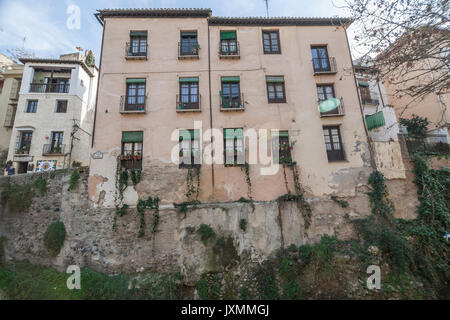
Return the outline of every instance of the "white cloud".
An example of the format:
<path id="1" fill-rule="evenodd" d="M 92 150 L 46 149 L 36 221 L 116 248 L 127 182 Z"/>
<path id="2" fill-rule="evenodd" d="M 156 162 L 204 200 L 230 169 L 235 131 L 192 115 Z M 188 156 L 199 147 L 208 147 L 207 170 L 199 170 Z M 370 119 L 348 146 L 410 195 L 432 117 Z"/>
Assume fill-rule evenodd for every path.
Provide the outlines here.
<path id="1" fill-rule="evenodd" d="M 50 53 L 56 56 L 63 53 L 74 50 L 74 46 L 69 39 L 69 31 L 65 25 L 65 21 L 58 23 L 53 19 L 54 16 L 51 11 L 51 7 L 37 2 L 32 6 L 14 1 L 7 1 L 0 5 L 0 27 L 3 31 L 0 34 L 0 46 L 11 47 L 23 47 L 25 37 L 25 50 L 36 52 L 39 56 L 40 52 Z"/>

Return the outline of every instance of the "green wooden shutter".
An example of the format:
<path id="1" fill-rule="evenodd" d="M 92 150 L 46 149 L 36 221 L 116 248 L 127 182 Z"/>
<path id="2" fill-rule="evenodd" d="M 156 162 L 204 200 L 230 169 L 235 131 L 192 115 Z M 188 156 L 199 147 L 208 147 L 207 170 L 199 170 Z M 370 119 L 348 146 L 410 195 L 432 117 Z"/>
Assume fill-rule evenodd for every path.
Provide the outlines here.
<path id="1" fill-rule="evenodd" d="M 186 136 L 190 138 L 192 140 L 199 140 L 200 138 L 200 130 L 196 129 L 187 129 L 189 130 L 181 129 L 183 130 L 179 130 L 179 141 L 182 141 L 184 136 Z"/>
<path id="2" fill-rule="evenodd" d="M 131 31 L 130 34 L 130 36 L 135 37 L 139 36 L 143 37 L 147 37 L 147 31 Z"/>
<path id="3" fill-rule="evenodd" d="M 289 137 L 289 135 L 288 131 L 271 131 L 271 135 L 275 137 L 277 136 L 282 137 Z"/>
<path id="4" fill-rule="evenodd" d="M 143 132 L 141 131 L 138 131 L 134 132 L 122 132 L 122 141 L 123 143 L 138 142 L 143 142 Z"/>
<path id="5" fill-rule="evenodd" d="M 183 37 L 184 36 L 197 36 L 197 32 L 181 32 L 181 36 Z"/>
<path id="6" fill-rule="evenodd" d="M 220 34 L 220 39 L 223 40 L 235 40 L 236 38 L 236 31 L 221 31 Z"/>
<path id="7" fill-rule="evenodd" d="M 279 83 L 284 83 L 284 77 L 282 76 L 267 76 L 266 79 L 267 83 L 268 82 L 274 83 L 272 82 Z"/>
<path id="8" fill-rule="evenodd" d="M 358 81 L 358 85 L 361 87 L 368 87 L 369 85 L 370 84 L 366 81 Z"/>
<path id="9" fill-rule="evenodd" d="M 128 79 L 127 78 L 126 83 L 146 83 L 146 79 L 144 78 L 140 78 L 142 79 Z"/>
<path id="10" fill-rule="evenodd" d="M 232 139 L 236 138 L 241 139 L 244 137 L 243 134 L 243 129 L 241 128 L 237 128 L 239 129 L 224 129 L 225 140 L 226 139 Z"/>
<path id="11" fill-rule="evenodd" d="M 370 116 L 366 117 L 366 122 L 368 130 L 371 130 L 376 128 L 381 127 L 385 125 L 385 121 L 384 116 L 382 111 L 380 111 Z"/>
<path id="12" fill-rule="evenodd" d="M 240 77 L 222 77 L 221 80 L 223 82 L 238 82 L 240 81 Z"/>
<path id="13" fill-rule="evenodd" d="M 199 82 L 199 78 L 197 77 L 191 77 L 189 78 L 181 78 L 180 77 L 179 82 Z"/>

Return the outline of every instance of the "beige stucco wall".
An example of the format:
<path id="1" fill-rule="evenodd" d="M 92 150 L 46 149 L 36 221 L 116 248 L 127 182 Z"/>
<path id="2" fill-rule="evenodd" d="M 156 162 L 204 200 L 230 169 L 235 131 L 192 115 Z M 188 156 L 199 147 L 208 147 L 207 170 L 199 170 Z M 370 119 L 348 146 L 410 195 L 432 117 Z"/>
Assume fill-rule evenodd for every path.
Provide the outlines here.
<path id="1" fill-rule="evenodd" d="M 423 60 L 416 63 L 410 68 L 421 71 L 411 72 L 404 76 L 396 74 L 388 74 L 384 79 L 384 83 L 388 95 L 389 103 L 394 106 L 398 118 L 411 118 L 413 114 L 425 117 L 429 120 L 430 124 L 428 128 L 431 130 L 445 126 L 450 120 L 450 93 L 448 92 L 439 96 L 434 93 L 430 93 L 419 99 L 411 97 L 407 95 L 403 95 L 398 91 L 409 87 L 431 82 L 433 77 L 435 79 L 442 77 L 442 72 L 449 72 L 444 68 L 436 71 L 423 73 L 423 70 L 428 70 L 434 66 L 436 62 L 431 59 L 427 61 Z M 402 81 L 402 79 L 411 79 L 407 81 Z"/>
<path id="2" fill-rule="evenodd" d="M 96 87 L 96 79 L 91 77 L 78 65 L 74 65 L 71 76 L 69 93 L 30 93 L 30 84 L 33 77 L 33 68 L 27 63 L 25 67 L 24 77 L 20 92 L 15 122 L 9 145 L 8 160 L 13 161 L 17 173 L 18 163 L 13 160 L 20 130 L 33 130 L 30 153 L 33 158 L 32 162 L 34 166 L 33 171 L 36 171 L 36 164 L 38 160 L 57 160 L 56 168 L 60 169 L 68 165 L 70 146 L 70 134 L 74 123 L 73 119 L 77 119 L 77 124 L 88 133 L 92 132 L 94 112 Z M 84 165 L 89 165 L 91 136 L 79 130 L 75 135 L 72 154 L 72 161 L 80 162 Z M 63 132 L 64 155 L 49 155 L 43 156 L 43 145 L 51 143 L 51 134 L 56 131 Z M 67 113 L 55 113 L 57 100 L 68 100 Z M 25 112 L 28 100 L 38 100 L 37 113 L 29 113 Z M 32 66 L 46 66 L 55 67 L 55 63 L 48 65 L 40 63 L 33 63 Z M 83 85 L 80 84 L 83 79 Z"/>
<path id="3" fill-rule="evenodd" d="M 13 129 L 9 127 L 5 127 L 5 119 L 7 115 L 8 108 L 13 108 L 13 106 L 8 106 L 12 104 L 17 103 L 17 101 L 10 98 L 15 97 L 20 85 L 20 80 L 22 76 L 23 68 L 24 67 L 17 65 L 11 66 L 2 74 L 2 78 L 4 81 L 2 90 L 0 96 L 0 154 L 6 153 L 5 158 L 9 147 L 12 130 Z"/>
<path id="4" fill-rule="evenodd" d="M 338 193 L 349 195 L 354 194 L 356 185 L 365 183 L 369 171 L 367 143 L 344 29 L 339 27 L 226 27 L 210 26 L 211 92 L 213 128 L 275 129 L 288 130 L 292 140 L 296 140 L 292 156 L 300 168 L 300 179 L 309 192 L 315 195 Z M 138 199 L 149 195 L 159 196 L 165 204 L 184 201 L 186 169 L 178 169 L 178 165 L 171 163 L 171 150 L 177 142 L 169 140 L 173 131 L 181 128 L 194 129 L 194 120 L 202 122 L 204 131 L 210 127 L 208 80 L 208 27 L 206 19 L 154 19 L 106 18 L 95 136 L 93 152 L 101 150 L 104 159 L 92 159 L 91 164 L 90 197 L 99 204 L 112 206 L 115 188 L 116 157 L 120 154 L 122 131 L 144 131 L 144 146 L 143 180 L 135 190 L 131 188 L 125 192 L 125 200 L 132 205 Z M 214 167 L 214 200 L 225 201 L 247 197 L 247 186 L 244 173 L 237 167 L 225 167 L 216 163 Z M 147 78 L 147 114 L 132 115 L 119 113 L 120 96 L 125 94 L 125 79 L 134 77 Z M 286 193 L 282 169 L 274 176 L 261 176 L 259 165 L 250 165 L 253 198 L 257 200 L 272 200 Z M 199 76 L 200 93 L 202 98 L 202 113 L 177 113 L 175 109 L 176 95 L 179 91 L 179 77 Z M 241 91 L 245 98 L 245 112 L 220 112 L 219 100 L 220 80 L 221 76 L 240 76 Z M 345 112 L 344 117 L 321 118 L 317 106 L 316 83 L 334 83 L 336 96 L 344 98 Z M 347 161 L 328 163 L 322 129 L 322 125 L 340 125 Z M 338 73 L 333 75 L 314 76 L 309 46 L 323 44 L 328 46 L 329 55 L 336 58 Z M 132 61 L 124 59 L 125 43 L 129 41 L 130 30 L 147 30 L 149 42 L 148 60 Z M 178 60 L 177 47 L 181 30 L 198 30 L 200 48 L 199 60 Z M 217 57 L 220 30 L 236 30 L 241 52 L 240 59 L 226 60 Z M 265 75 L 284 75 L 288 103 L 268 104 L 265 79 Z M 261 29 L 279 29 L 282 55 L 263 55 Z M 210 165 L 202 165 L 200 201 L 213 201 L 212 170 Z M 293 192 L 291 171 L 287 170 L 290 187 Z"/>

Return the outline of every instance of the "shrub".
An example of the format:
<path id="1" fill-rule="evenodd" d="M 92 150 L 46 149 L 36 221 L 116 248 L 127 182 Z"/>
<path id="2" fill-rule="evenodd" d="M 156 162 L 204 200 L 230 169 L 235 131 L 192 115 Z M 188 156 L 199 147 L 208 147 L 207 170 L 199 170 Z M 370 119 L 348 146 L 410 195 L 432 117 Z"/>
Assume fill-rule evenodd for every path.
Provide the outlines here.
<path id="1" fill-rule="evenodd" d="M 45 195 L 45 194 L 47 191 L 47 181 L 41 176 L 40 176 L 33 182 L 33 186 L 38 190 L 39 190 L 41 195 Z"/>
<path id="2" fill-rule="evenodd" d="M 199 232 L 201 236 L 201 241 L 206 245 L 208 241 L 208 240 L 212 239 L 215 235 L 215 232 L 209 225 L 203 224 L 201 226 L 200 224 Z"/>
<path id="3" fill-rule="evenodd" d="M 74 190 L 78 185 L 80 178 L 80 176 L 78 170 L 74 170 L 71 175 L 69 185 L 69 190 Z"/>
<path id="4" fill-rule="evenodd" d="M 21 186 L 13 184 L 6 184 L 3 188 L 1 195 L 2 202 L 8 202 L 8 209 L 12 212 L 21 212 L 27 210 L 31 205 L 34 194 L 34 190 L 30 184 L 21 185 Z"/>
<path id="5" fill-rule="evenodd" d="M 44 235 L 44 244 L 48 251 L 50 256 L 54 257 L 58 255 L 63 245 L 66 235 L 66 230 L 64 224 L 61 222 L 53 222 L 47 229 Z"/>
<path id="6" fill-rule="evenodd" d="M 245 219 L 241 219 L 240 222 L 240 228 L 244 233 L 247 229 L 247 220 Z"/>

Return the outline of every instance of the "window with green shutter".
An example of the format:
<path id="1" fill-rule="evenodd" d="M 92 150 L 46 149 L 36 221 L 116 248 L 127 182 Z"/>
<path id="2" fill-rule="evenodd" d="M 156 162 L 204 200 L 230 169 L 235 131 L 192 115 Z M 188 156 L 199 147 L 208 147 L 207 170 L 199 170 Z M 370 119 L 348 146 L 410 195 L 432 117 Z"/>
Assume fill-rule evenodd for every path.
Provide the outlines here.
<path id="1" fill-rule="evenodd" d="M 179 155 L 179 167 L 187 167 L 200 166 L 202 158 L 201 154 L 200 135 L 200 130 L 191 129 L 187 130 L 179 130 L 179 146 L 180 150 Z"/>
<path id="2" fill-rule="evenodd" d="M 245 156 L 244 137 L 242 128 L 232 128 L 228 129 L 224 129 L 224 148 L 225 166 L 230 166 L 241 165 L 245 164 Z"/>
<path id="3" fill-rule="evenodd" d="M 143 131 L 133 131 L 131 132 L 122 132 L 122 138 L 121 167 L 125 169 L 131 169 L 142 170 L 143 143 Z"/>
<path id="4" fill-rule="evenodd" d="M 130 34 L 130 42 L 128 46 L 127 55 L 130 56 L 134 56 L 139 57 L 144 56 L 144 58 L 147 54 L 147 31 L 131 31 Z"/>
<path id="5" fill-rule="evenodd" d="M 284 81 L 284 77 L 282 76 L 267 76 L 266 79 L 267 88 L 268 100 L 269 103 L 286 103 L 285 86 Z"/>
<path id="6" fill-rule="evenodd" d="M 221 31 L 220 34 L 221 43 L 220 50 L 220 54 L 223 55 L 237 55 L 238 53 L 238 47 L 237 42 L 236 31 Z"/>

